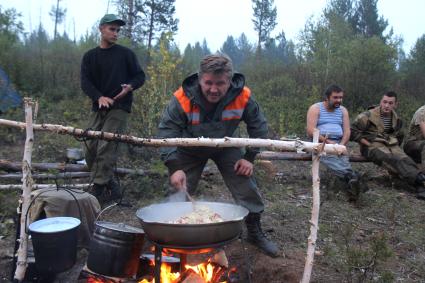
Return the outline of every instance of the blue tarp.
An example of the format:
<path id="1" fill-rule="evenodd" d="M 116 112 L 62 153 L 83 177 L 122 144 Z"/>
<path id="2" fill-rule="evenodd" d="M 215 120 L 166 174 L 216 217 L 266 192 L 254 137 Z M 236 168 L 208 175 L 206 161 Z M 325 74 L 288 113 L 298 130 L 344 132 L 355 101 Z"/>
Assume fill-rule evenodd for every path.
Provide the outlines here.
<path id="1" fill-rule="evenodd" d="M 8 77 L 4 70 L 0 68 L 0 113 L 2 113 L 11 108 L 17 107 L 21 105 L 22 101 L 21 97 L 18 93 L 11 85 Z"/>

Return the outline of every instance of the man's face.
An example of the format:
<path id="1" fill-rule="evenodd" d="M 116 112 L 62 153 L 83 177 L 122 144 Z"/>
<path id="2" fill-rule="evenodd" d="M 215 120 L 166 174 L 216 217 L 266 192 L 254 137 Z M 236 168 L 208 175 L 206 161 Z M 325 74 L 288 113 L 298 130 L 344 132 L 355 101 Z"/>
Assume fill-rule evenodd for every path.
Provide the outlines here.
<path id="1" fill-rule="evenodd" d="M 201 87 L 202 94 L 207 101 L 211 103 L 218 103 L 226 94 L 230 86 L 230 80 L 226 74 L 221 74 L 205 73 L 199 78 L 199 83 Z"/>
<path id="2" fill-rule="evenodd" d="M 113 44 L 117 41 L 119 32 L 121 27 L 117 24 L 115 23 L 112 23 L 108 24 L 104 24 L 100 26 L 101 37 L 102 41 L 112 45 Z"/>
<path id="3" fill-rule="evenodd" d="M 389 97 L 385 95 L 384 95 L 381 100 L 380 103 L 380 107 L 381 113 L 388 115 L 389 114 L 395 109 L 397 102 L 395 97 Z"/>
<path id="4" fill-rule="evenodd" d="M 328 108 L 334 108 L 332 109 L 338 108 L 341 106 L 343 97 L 343 92 L 332 92 L 330 96 L 327 98 L 328 104 Z"/>

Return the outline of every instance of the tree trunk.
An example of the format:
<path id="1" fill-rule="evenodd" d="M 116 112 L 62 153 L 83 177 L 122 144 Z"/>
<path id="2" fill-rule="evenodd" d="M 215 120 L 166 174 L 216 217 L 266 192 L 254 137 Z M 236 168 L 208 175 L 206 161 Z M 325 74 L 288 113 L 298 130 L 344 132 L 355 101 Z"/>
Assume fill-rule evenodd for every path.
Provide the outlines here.
<path id="1" fill-rule="evenodd" d="M 278 160 L 299 161 L 311 161 L 311 154 L 306 153 L 286 152 L 279 152 L 265 151 L 261 151 L 256 157 L 257 159 L 262 160 Z M 349 158 L 350 162 L 369 162 L 371 161 L 362 156 L 357 154 L 353 154 L 355 155 L 349 155 Z M 0 169 L 1 167 L 1 159 L 0 161 Z"/>

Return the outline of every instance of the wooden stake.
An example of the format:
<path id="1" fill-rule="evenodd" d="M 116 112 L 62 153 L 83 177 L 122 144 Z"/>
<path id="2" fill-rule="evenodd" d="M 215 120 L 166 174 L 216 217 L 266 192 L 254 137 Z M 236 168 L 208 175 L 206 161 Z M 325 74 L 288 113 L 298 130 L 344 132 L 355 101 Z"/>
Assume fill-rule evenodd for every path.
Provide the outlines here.
<path id="1" fill-rule="evenodd" d="M 52 124 L 33 124 L 34 130 L 47 131 L 54 132 L 60 134 L 67 134 L 79 137 L 86 137 L 112 141 L 116 141 L 143 146 L 162 147 L 173 147 L 177 146 L 184 147 L 255 147 L 267 148 L 271 150 L 305 152 L 316 152 L 321 144 L 317 143 L 307 142 L 299 140 L 292 141 L 288 141 L 264 139 L 234 138 L 227 137 L 219 139 L 205 138 L 179 138 L 159 139 L 141 138 L 133 136 L 117 134 L 113 133 L 96 131 L 86 131 L 77 128 Z M 346 154 L 346 146 L 335 144 L 325 144 L 324 151 L 328 154 L 339 155 Z M 0 119 L 0 125 L 25 129 L 25 123 L 10 120 Z"/>
<path id="2" fill-rule="evenodd" d="M 311 216 L 310 225 L 310 235 L 308 239 L 308 247 L 303 276 L 301 282 L 302 283 L 306 283 L 310 282 L 314 259 L 314 255 L 317 237 L 319 215 L 320 205 L 320 185 L 319 170 L 320 160 L 321 148 L 319 147 L 317 152 L 313 152 L 312 157 L 312 188 L 313 200 Z M 313 136 L 313 141 L 317 143 L 319 138 L 319 130 L 315 129 Z"/>
<path id="3" fill-rule="evenodd" d="M 31 98 L 24 98 L 26 127 L 26 140 L 24 150 L 23 163 L 22 170 L 23 174 L 22 183 L 22 193 L 21 198 L 19 201 L 18 213 L 20 213 L 20 232 L 19 247 L 17 253 L 17 264 L 14 277 L 19 282 L 24 279 L 27 266 L 27 259 L 28 237 L 26 231 L 25 222 L 26 213 L 29 207 L 30 200 L 30 196 L 32 189 L 33 181 L 31 175 L 31 163 L 33 143 L 34 138 L 33 129 L 33 117 L 32 108 L 34 103 Z"/>

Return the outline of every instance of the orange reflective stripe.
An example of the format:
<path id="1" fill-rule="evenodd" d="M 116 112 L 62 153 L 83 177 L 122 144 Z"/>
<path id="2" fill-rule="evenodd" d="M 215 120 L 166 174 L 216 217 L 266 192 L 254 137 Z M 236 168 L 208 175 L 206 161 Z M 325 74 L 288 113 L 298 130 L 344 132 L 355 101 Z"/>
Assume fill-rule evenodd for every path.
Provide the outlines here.
<path id="1" fill-rule="evenodd" d="M 244 87 L 242 91 L 236 98 L 236 99 L 226 106 L 222 114 L 222 120 L 227 120 L 240 119 L 249 100 L 251 93 L 251 92 L 248 87 Z"/>
<path id="2" fill-rule="evenodd" d="M 178 101 L 186 115 L 189 121 L 189 123 L 194 124 L 199 124 L 200 122 L 200 108 L 196 105 L 192 105 L 191 101 L 190 100 L 185 94 L 182 87 L 180 87 L 174 94 L 174 95 Z"/>

